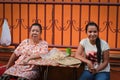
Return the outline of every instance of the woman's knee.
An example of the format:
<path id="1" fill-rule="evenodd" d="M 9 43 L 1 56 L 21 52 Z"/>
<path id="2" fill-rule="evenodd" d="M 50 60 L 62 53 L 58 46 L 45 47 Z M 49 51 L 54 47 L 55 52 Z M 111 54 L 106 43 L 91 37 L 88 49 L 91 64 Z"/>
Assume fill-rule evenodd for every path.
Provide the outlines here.
<path id="1" fill-rule="evenodd" d="M 97 73 L 95 76 L 95 80 L 110 80 L 110 73 L 108 72 L 100 72 L 101 73 Z"/>
<path id="2" fill-rule="evenodd" d="M 83 71 L 83 72 L 80 77 L 79 80 L 93 80 L 93 74 L 91 73 L 87 70 Z"/>

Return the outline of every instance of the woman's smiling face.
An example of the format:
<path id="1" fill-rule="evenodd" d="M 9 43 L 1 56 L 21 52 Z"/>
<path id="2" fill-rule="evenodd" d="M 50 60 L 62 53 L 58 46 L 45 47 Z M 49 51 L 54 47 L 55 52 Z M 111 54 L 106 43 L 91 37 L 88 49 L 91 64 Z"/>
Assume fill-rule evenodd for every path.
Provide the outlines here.
<path id="1" fill-rule="evenodd" d="M 30 33 L 31 38 L 34 39 L 39 39 L 40 35 L 40 30 L 39 26 L 34 26 L 36 25 L 32 26 Z"/>
<path id="2" fill-rule="evenodd" d="M 90 41 L 91 42 L 95 42 L 97 37 L 98 37 L 98 31 L 97 27 L 93 25 L 89 25 L 87 29 L 87 34 Z"/>

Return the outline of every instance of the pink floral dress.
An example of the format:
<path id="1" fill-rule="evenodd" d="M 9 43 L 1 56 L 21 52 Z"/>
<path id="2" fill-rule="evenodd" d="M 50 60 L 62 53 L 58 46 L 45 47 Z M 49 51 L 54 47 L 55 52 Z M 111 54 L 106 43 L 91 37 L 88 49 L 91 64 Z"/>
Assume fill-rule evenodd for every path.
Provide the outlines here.
<path id="1" fill-rule="evenodd" d="M 15 49 L 14 54 L 19 57 L 15 62 L 15 64 L 5 71 L 5 74 L 7 74 L 15 76 L 23 77 L 28 79 L 31 80 L 35 79 L 39 74 L 38 71 L 38 66 L 32 65 L 22 65 L 19 63 L 27 57 L 33 54 L 41 54 L 39 55 L 48 53 L 48 43 L 45 41 L 40 41 L 38 44 L 34 45 L 32 43 L 31 44 L 29 39 L 25 39 L 27 40 L 22 41 L 20 45 Z"/>

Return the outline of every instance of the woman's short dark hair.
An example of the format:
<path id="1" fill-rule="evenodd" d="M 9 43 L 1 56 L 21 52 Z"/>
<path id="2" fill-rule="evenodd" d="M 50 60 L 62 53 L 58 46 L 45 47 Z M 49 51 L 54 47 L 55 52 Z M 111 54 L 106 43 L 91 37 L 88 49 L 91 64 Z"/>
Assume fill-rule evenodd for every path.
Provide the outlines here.
<path id="1" fill-rule="evenodd" d="M 34 26 L 38 26 L 40 30 L 40 33 L 42 33 L 42 28 L 41 24 L 37 23 L 33 23 L 30 28 L 30 29 Z"/>

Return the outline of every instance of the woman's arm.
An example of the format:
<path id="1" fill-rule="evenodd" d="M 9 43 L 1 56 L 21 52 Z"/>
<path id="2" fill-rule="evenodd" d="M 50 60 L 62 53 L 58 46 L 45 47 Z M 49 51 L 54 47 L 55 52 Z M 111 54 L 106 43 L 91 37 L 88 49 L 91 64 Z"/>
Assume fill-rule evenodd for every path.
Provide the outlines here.
<path id="1" fill-rule="evenodd" d="M 15 61 L 17 58 L 16 54 L 13 53 L 10 58 L 6 66 L 6 68 L 8 68 L 12 66 L 15 62 Z"/>
<path id="2" fill-rule="evenodd" d="M 103 61 L 98 67 L 96 70 L 97 72 L 102 70 L 108 65 L 109 59 L 109 50 L 107 50 L 103 52 Z"/>
<path id="3" fill-rule="evenodd" d="M 26 63 L 33 59 L 41 58 L 40 57 L 40 55 L 38 54 L 35 54 L 31 55 L 24 60 L 24 63 Z"/>
<path id="4" fill-rule="evenodd" d="M 77 58 L 88 65 L 89 69 L 93 69 L 95 67 L 93 66 L 91 61 L 85 58 L 84 51 L 84 47 L 83 49 L 82 45 L 79 45 L 77 50 L 75 54 L 76 59 Z"/>
<path id="5" fill-rule="evenodd" d="M 39 52 L 38 50 L 38 52 L 34 54 L 30 53 L 33 55 L 31 55 L 24 60 L 23 63 L 25 64 L 29 62 L 30 60 L 34 59 L 41 58 L 41 55 L 49 53 L 48 52 L 48 44 L 44 44 L 40 50 Z"/>
<path id="6" fill-rule="evenodd" d="M 77 50 L 75 54 L 75 57 L 79 59 L 84 62 L 85 62 L 84 59 L 85 61 L 84 56 L 84 48 L 80 45 L 79 45 Z"/>

